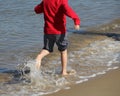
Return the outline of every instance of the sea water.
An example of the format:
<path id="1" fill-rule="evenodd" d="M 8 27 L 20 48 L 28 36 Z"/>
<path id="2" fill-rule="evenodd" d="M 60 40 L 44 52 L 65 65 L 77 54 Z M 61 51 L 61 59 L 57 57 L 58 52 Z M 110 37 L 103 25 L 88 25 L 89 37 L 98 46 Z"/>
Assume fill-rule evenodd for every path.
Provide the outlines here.
<path id="1" fill-rule="evenodd" d="M 0 77 L 4 80 L 0 82 L 0 96 L 37 96 L 51 93 L 56 92 L 62 89 L 69 89 L 71 84 L 76 84 L 81 83 L 87 81 L 91 78 L 101 74 L 105 74 L 106 72 L 110 70 L 119 68 L 120 60 L 120 43 L 119 39 L 120 35 L 118 34 L 105 34 L 107 33 L 102 34 L 102 32 L 110 32 L 114 33 L 118 29 L 120 28 L 120 10 L 119 12 L 120 6 L 120 0 L 106 0 L 108 1 L 100 0 L 76 0 L 73 4 L 73 0 L 69 0 L 69 3 L 78 14 L 81 18 L 81 31 L 74 33 L 73 26 L 73 21 L 69 18 L 67 18 L 67 28 L 70 42 L 72 41 L 76 42 L 72 45 L 71 43 L 69 46 L 71 48 L 68 53 L 68 71 L 75 73 L 69 76 L 65 77 L 60 75 L 61 70 L 61 66 L 60 57 L 58 53 L 47 57 L 42 61 L 42 65 L 39 71 L 35 69 L 35 59 L 37 55 L 41 49 L 43 45 L 43 26 L 44 22 L 43 19 L 43 15 L 36 15 L 33 10 L 35 5 L 41 1 L 35 0 L 32 1 L 28 0 L 20 1 L 22 0 L 11 0 L 3 1 L 5 0 L 0 0 L 0 58 L 0 71 L 2 75 L 7 74 L 10 80 L 5 82 L 4 78 L 0 74 Z M 108 36 L 107 38 L 100 40 L 95 40 L 86 46 L 81 48 L 81 46 L 84 46 L 85 40 L 88 42 L 90 42 L 86 40 L 94 37 L 98 35 L 103 35 Z M 90 29 L 96 29 L 101 33 L 91 33 L 81 34 L 82 30 L 92 31 Z M 113 39 L 109 37 L 109 36 L 113 35 Z M 77 49 L 75 48 L 77 45 Z"/>
<path id="2" fill-rule="evenodd" d="M 69 71 L 74 70 L 76 71 L 76 73 L 71 75 L 67 76 L 64 77 L 59 74 L 61 69 L 60 58 L 50 61 L 48 62 L 50 63 L 45 63 L 45 66 L 42 66 L 40 71 L 36 70 L 35 65 L 34 66 L 35 62 L 34 60 L 29 60 L 25 63 L 23 67 L 20 67 L 20 65 L 18 65 L 19 67 L 19 71 L 21 68 L 21 74 L 17 74 L 20 76 L 12 76 L 14 77 L 10 80 L 12 81 L 1 83 L 0 89 L 1 95 L 2 96 L 26 96 L 36 96 L 43 95 L 51 93 L 56 92 L 62 89 L 67 89 L 71 88 L 69 86 L 73 84 L 76 84 L 81 83 L 87 81 L 91 78 L 95 77 L 98 75 L 104 74 L 108 71 L 110 70 L 119 68 L 120 60 L 120 41 L 115 41 L 111 39 L 106 39 L 99 41 L 99 40 L 92 43 L 88 46 L 84 48 L 81 48 L 80 50 L 69 52 L 69 56 L 68 69 Z M 23 73 L 28 67 L 30 71 L 29 73 Z"/>

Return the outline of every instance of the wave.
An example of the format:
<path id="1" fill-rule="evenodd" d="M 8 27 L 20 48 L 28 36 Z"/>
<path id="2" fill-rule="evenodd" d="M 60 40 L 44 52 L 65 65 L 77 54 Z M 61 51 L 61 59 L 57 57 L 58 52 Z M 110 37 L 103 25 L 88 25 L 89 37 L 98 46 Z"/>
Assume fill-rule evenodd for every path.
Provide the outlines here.
<path id="1" fill-rule="evenodd" d="M 71 84 L 76 84 L 88 81 L 89 79 L 97 76 L 98 75 L 105 74 L 107 71 L 119 68 L 120 60 L 120 41 L 115 41 L 112 39 L 104 39 L 106 40 L 101 40 L 95 41 L 89 45 L 84 48 L 82 48 L 78 50 L 70 52 L 69 55 L 68 70 L 70 71 L 74 69 L 76 72 L 77 73 L 66 77 L 60 76 L 60 72 L 61 68 L 60 58 L 51 61 L 46 63 L 41 69 L 41 71 L 39 71 L 35 70 L 35 65 L 34 67 L 35 62 L 34 60 L 30 60 L 23 64 L 24 65 L 23 67 L 21 63 L 19 66 L 19 70 L 21 70 L 22 74 L 17 77 L 18 76 L 13 77 L 13 78 L 10 82 L 4 83 L 4 86 L 0 87 L 0 90 L 5 91 L 6 87 L 8 89 L 6 92 L 6 94 L 13 95 L 13 96 L 24 95 L 29 96 L 38 95 L 42 95 L 51 93 L 56 92 L 62 89 L 69 89 Z M 26 70 L 26 66 L 28 68 L 29 66 L 30 71 L 27 72 L 29 73 L 22 72 Z M 16 94 L 16 95 L 12 93 L 15 92 Z M 15 73 L 12 71 L 11 71 L 11 72 Z M 3 96 L 5 95 L 0 95 Z"/>
<path id="2" fill-rule="evenodd" d="M 96 36 L 98 36 L 96 35 L 111 37 L 116 40 L 120 41 L 120 18 L 119 18 L 117 19 L 116 19 L 106 24 L 104 24 L 97 26 L 90 27 L 86 29 L 82 29 L 81 27 L 81 30 L 77 31 L 75 30 L 69 29 L 66 31 L 71 32 L 76 34 L 89 35 L 93 36 L 91 35 Z"/>

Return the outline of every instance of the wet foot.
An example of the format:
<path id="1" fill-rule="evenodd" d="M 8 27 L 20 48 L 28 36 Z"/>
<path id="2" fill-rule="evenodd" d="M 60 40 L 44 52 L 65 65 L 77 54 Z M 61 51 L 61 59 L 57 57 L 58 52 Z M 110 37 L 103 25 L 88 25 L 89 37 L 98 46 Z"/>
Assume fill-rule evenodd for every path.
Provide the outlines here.
<path id="1" fill-rule="evenodd" d="M 62 72 L 62 76 L 66 76 L 69 75 L 68 72 L 64 72 L 63 74 Z"/>
<path id="2" fill-rule="evenodd" d="M 72 70 L 62 73 L 62 76 L 72 75 L 76 74 L 76 71 L 75 70 Z"/>

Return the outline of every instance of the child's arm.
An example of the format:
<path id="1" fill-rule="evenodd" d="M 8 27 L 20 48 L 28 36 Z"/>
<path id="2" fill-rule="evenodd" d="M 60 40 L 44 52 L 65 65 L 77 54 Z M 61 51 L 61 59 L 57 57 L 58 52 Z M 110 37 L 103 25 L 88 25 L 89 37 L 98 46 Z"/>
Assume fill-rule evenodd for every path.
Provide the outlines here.
<path id="1" fill-rule="evenodd" d="M 76 13 L 68 4 L 68 0 L 62 0 L 64 1 L 63 4 L 63 8 L 64 12 L 66 15 L 74 20 L 74 24 L 75 24 L 74 28 L 78 30 L 79 30 L 80 26 L 79 28 L 80 23 L 80 19 L 78 15 Z"/>
<path id="2" fill-rule="evenodd" d="M 36 13 L 37 14 L 43 13 L 43 0 L 41 3 L 34 7 L 34 10 Z"/>

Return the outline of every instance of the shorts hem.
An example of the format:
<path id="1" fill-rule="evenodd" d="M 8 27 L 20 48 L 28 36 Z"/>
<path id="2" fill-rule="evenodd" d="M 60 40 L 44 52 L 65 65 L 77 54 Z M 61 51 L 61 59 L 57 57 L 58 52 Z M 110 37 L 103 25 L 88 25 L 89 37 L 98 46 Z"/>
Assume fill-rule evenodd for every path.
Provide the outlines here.
<path id="1" fill-rule="evenodd" d="M 53 50 L 49 50 L 49 49 L 44 48 L 42 49 L 46 50 L 51 53 L 53 52 Z"/>

